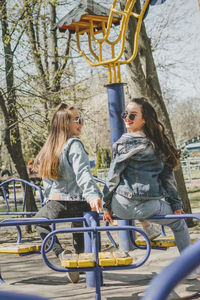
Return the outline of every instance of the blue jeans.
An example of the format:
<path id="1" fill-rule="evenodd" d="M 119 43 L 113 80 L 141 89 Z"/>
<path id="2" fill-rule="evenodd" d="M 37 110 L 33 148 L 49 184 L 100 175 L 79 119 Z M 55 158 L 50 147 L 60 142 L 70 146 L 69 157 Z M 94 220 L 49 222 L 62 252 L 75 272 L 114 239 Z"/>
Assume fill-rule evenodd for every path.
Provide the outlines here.
<path id="1" fill-rule="evenodd" d="M 112 212 L 122 219 L 136 219 L 142 221 L 147 219 L 151 222 L 170 227 L 173 232 L 175 239 L 179 252 L 183 251 L 186 247 L 190 245 L 190 238 L 187 225 L 184 219 L 151 219 L 151 216 L 156 215 L 164 215 L 173 214 L 170 204 L 165 201 L 161 200 L 134 201 L 120 196 L 115 193 L 112 199 Z"/>

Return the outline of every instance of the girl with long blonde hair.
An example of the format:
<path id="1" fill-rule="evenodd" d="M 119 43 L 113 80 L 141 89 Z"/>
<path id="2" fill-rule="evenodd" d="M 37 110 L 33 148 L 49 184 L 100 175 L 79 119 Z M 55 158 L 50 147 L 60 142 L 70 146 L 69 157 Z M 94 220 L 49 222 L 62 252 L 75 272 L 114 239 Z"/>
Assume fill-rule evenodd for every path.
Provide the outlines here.
<path id="1" fill-rule="evenodd" d="M 43 217 L 51 219 L 60 218 L 82 217 L 83 212 L 88 211 L 92 208 L 99 212 L 101 208 L 101 194 L 94 180 L 90 170 L 88 155 L 79 137 L 83 126 L 83 121 L 77 109 L 64 103 L 60 103 L 57 107 L 52 118 L 50 130 L 49 134 L 45 143 L 35 160 L 34 166 L 38 173 L 43 179 L 45 200 L 45 204 L 36 215 L 35 217 Z M 84 247 L 83 234 L 79 233 L 73 233 L 73 243 L 76 253 L 84 252 Z M 43 240 L 51 230 L 50 226 L 37 225 L 36 230 Z M 58 258 L 62 258 L 64 250 L 56 237 L 53 247 L 53 250 Z M 79 272 L 67 272 L 68 277 L 73 284 L 79 281 Z M 79 227 L 83 224 L 77 223 L 72 223 L 74 227 Z"/>

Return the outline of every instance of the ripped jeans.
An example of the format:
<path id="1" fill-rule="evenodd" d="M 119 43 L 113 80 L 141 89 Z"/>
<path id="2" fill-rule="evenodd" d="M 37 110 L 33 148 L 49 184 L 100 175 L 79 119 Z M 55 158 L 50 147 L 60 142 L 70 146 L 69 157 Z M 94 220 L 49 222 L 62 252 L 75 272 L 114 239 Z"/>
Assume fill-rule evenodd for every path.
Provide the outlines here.
<path id="1" fill-rule="evenodd" d="M 173 214 L 172 208 L 168 202 L 161 200 L 156 200 L 138 201 L 130 200 L 115 193 L 112 199 L 112 212 L 118 217 L 122 219 L 136 219 L 140 221 L 147 220 L 151 222 L 170 227 L 173 232 L 177 247 L 179 252 L 183 251 L 186 247 L 190 245 L 190 238 L 188 228 L 186 223 L 184 219 L 151 219 L 151 216 L 156 215 L 164 215 Z"/>

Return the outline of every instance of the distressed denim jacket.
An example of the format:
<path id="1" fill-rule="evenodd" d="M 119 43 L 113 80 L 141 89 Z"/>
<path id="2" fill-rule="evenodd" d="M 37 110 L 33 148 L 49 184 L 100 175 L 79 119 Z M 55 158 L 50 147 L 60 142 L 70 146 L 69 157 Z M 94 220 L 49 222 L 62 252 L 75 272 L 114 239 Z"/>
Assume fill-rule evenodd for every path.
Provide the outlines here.
<path id="1" fill-rule="evenodd" d="M 154 149 L 153 144 L 149 138 L 145 137 L 134 137 L 125 133 L 113 146 L 113 156 L 105 186 L 103 191 L 104 197 L 104 208 L 107 210 L 111 210 L 112 196 L 114 192 L 118 194 L 118 196 L 124 197 L 132 201 L 144 201 L 165 198 L 165 200 L 169 202 L 173 210 L 174 211 L 182 208 L 182 204 L 177 192 L 176 183 L 173 172 L 164 163 L 162 157 L 164 155 L 156 155 Z"/>
<path id="2" fill-rule="evenodd" d="M 89 202 L 94 199 L 102 198 L 101 192 L 95 182 L 91 173 L 89 163 L 88 154 L 79 138 L 71 137 L 73 138 L 68 139 L 64 146 L 59 158 L 59 170 L 60 178 L 52 180 L 43 178 L 45 200 L 59 200 L 64 201 L 85 200 Z"/>

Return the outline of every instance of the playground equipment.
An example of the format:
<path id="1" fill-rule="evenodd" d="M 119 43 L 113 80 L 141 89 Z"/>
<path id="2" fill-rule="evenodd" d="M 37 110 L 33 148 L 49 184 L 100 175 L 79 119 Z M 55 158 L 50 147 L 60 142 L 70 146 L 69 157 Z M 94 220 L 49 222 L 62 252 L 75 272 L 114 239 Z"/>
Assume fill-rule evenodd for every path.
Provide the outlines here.
<path id="1" fill-rule="evenodd" d="M 111 140 L 111 144 L 118 140 L 125 131 L 124 123 L 121 117 L 121 114 L 125 107 L 123 84 L 121 81 L 121 66 L 132 62 L 136 57 L 138 49 L 138 40 L 142 22 L 147 12 L 150 5 L 164 4 L 165 0 L 147 0 L 141 1 L 142 3 L 140 12 L 136 11 L 136 7 L 139 1 L 133 0 L 129 0 L 125 1 L 124 9 L 119 8 L 119 1 L 113 0 L 111 8 L 109 9 L 92 0 L 83 0 L 76 7 L 67 14 L 57 23 L 56 27 L 62 32 L 68 30 L 72 33 L 76 33 L 76 43 L 78 51 L 89 64 L 94 67 L 100 66 L 105 67 L 108 71 L 109 84 L 107 86 L 108 100 Z M 136 30 L 133 39 L 133 50 L 131 56 L 124 60 L 125 40 L 125 36 L 130 18 L 133 18 L 136 22 Z M 128 251 L 134 248 L 134 246 L 130 239 L 129 232 L 119 232 L 119 239 L 120 249 Z M 121 25 L 117 36 L 112 34 L 112 25 Z M 128 225 L 129 221 L 121 220 L 119 222 L 120 225 Z M 88 49 L 86 50 L 85 38 L 88 42 Z"/>
<path id="2" fill-rule="evenodd" d="M 39 195 L 40 201 L 40 206 L 43 206 L 43 201 L 44 197 L 42 191 L 40 187 L 29 182 L 25 180 L 17 178 L 13 178 L 2 182 L 0 185 L 1 192 L 4 200 L 0 203 L 6 206 L 6 210 L 0 212 L 0 216 L 11 216 L 9 217 L 17 216 L 23 217 L 26 216 L 33 216 L 37 212 L 26 211 L 27 192 L 28 188 L 32 188 L 33 190 L 37 190 Z M 18 237 L 17 242 L 12 244 L 10 243 L 5 243 L 1 244 L 0 249 L 0 253 L 14 253 L 20 255 L 28 255 L 34 253 L 40 253 L 41 246 L 39 244 L 27 243 L 21 243 L 22 235 L 20 226 L 16 225 L 16 228 L 18 233 Z M 4 184 L 6 187 L 8 183 L 11 188 L 12 185 L 12 191 L 13 199 L 9 198 L 8 200 Z M 24 185 L 23 192 L 22 189 L 18 190 L 19 183 Z M 1 223 L 2 223 L 6 220 L 2 220 Z M 12 221 L 12 218 L 9 219 Z"/>
<path id="3" fill-rule="evenodd" d="M 43 240 L 41 251 L 44 262 L 53 270 L 61 272 L 85 271 L 86 275 L 90 275 L 91 279 L 90 284 L 86 286 L 96 286 L 96 300 L 101 300 L 101 292 L 100 288 L 103 283 L 103 279 L 102 272 L 112 270 L 126 270 L 138 268 L 146 262 L 149 257 L 151 249 L 150 242 L 143 230 L 133 226 L 113 226 L 109 227 L 103 226 L 98 226 L 99 219 L 103 219 L 95 212 L 86 212 L 82 218 L 76 218 L 54 219 L 49 220 L 32 218 L 33 219 L 27 218 L 20 219 L 16 218 L 8 220 L 4 220 L 4 222 L 0 222 L 0 227 L 20 226 L 42 224 L 52 224 L 83 221 L 84 225 L 84 228 L 71 228 L 54 230 Z M 138 232 L 144 236 L 146 243 L 145 251 L 143 258 L 139 261 L 134 262 L 130 257 L 121 257 L 117 254 L 111 257 L 111 256 L 104 252 L 104 256 L 102 256 L 100 245 L 101 243 L 100 238 L 100 232 L 107 231 L 134 231 Z M 68 258 L 61 262 L 62 267 L 56 267 L 47 259 L 46 254 L 50 249 L 46 250 L 46 244 L 48 239 L 54 240 L 52 239 L 56 234 L 69 233 L 73 232 L 84 232 L 85 248 L 86 253 L 74 259 L 74 257 Z M 181 280 L 199 264 L 199 255 L 193 256 L 189 258 L 192 260 L 191 264 L 184 265 L 184 272 L 177 277 L 177 278 Z M 200 220 L 200 215 L 169 215 L 167 216 L 159 216 L 154 218 L 182 218 L 191 217 Z M 198 242 L 198 250 L 195 245 L 195 253 L 199 250 L 199 240 Z M 171 280 L 169 286 L 167 284 L 167 290 L 171 288 Z M 0 283 L 4 282 L 2 277 L 0 275 Z M 165 298 L 150 298 L 153 299 L 160 300 Z M 170 280 L 170 275 L 166 277 Z M 187 260 L 189 257 L 187 254 Z M 165 278 L 164 274 L 162 278 Z"/>
<path id="4" fill-rule="evenodd" d="M 151 1 L 149 0 L 145 0 L 140 13 L 133 12 L 137 0 L 127 0 L 123 11 L 117 7 L 118 1 L 114 0 L 110 10 L 92 0 L 85 0 L 80 2 L 77 6 L 59 21 L 56 26 L 60 31 L 64 31 L 68 30 L 72 33 L 76 33 L 77 48 L 79 52 L 91 66 L 102 66 L 108 69 L 109 84 L 107 86 L 109 114 L 110 121 L 111 143 L 112 145 L 125 131 L 125 127 L 121 115 L 125 108 L 123 84 L 121 81 L 121 75 L 120 66 L 132 62 L 135 58 L 137 54 L 139 33 L 144 15 Z M 126 60 L 123 59 L 123 55 L 125 47 L 125 36 L 129 20 L 131 17 L 137 19 L 137 26 L 133 43 L 133 52 L 130 58 Z M 133 244 L 131 242 L 129 232 L 119 232 L 120 249 L 128 251 L 134 248 Z M 88 45 L 90 56 L 86 54 L 86 53 L 81 46 L 81 36 L 87 34 L 88 41 Z M 117 25 L 120 23 L 120 30 L 117 38 L 113 40 L 111 34 L 112 24 Z M 130 222 L 124 220 L 120 220 L 118 225 L 128 225 Z M 108 50 L 108 45 L 110 48 L 110 58 L 106 58 Z M 95 52 L 95 48 L 96 44 L 98 52 Z M 153 0 L 154 4 L 159 1 Z"/>
<path id="5" fill-rule="evenodd" d="M 114 226 L 110 227 L 109 231 L 123 230 L 136 231 L 143 235 L 146 241 L 146 252 L 141 260 L 132 264 L 132 258 L 126 255 L 126 257 L 116 253 L 112 257 L 105 252 L 101 253 L 101 249 L 100 232 L 108 230 L 106 226 L 104 227 L 98 226 L 99 220 L 102 219 L 96 212 L 86 212 L 83 217 L 79 218 L 49 219 L 49 220 L 42 218 L 15 218 L 5 219 L 0 222 L 0 227 L 7 227 L 31 225 L 42 224 L 53 224 L 71 222 L 78 222 L 82 221 L 84 224 L 84 228 L 71 228 L 54 230 L 43 240 L 41 251 L 44 262 L 51 268 L 56 271 L 64 272 L 68 271 L 72 272 L 85 271 L 87 276 L 91 275 L 90 281 L 91 285 L 86 286 L 96 286 L 96 299 L 101 300 L 100 287 L 102 284 L 102 271 L 111 270 L 130 269 L 139 267 L 146 262 L 150 254 L 150 243 L 148 237 L 141 229 L 131 226 L 126 226 L 118 227 Z M 55 266 L 50 263 L 45 254 L 49 252 L 55 235 L 61 233 L 71 233 L 73 232 L 84 232 L 85 249 L 86 253 L 84 254 L 80 254 L 78 258 L 72 257 L 60 263 L 65 266 L 61 268 Z M 46 243 L 49 238 L 51 238 L 51 246 L 46 250 Z M 0 275 L 0 283 L 4 283 L 2 276 Z"/>
<path id="6" fill-rule="evenodd" d="M 18 241 L 14 244 L 1 245 L 0 249 L 0 253 L 14 253 L 23 256 L 35 253 L 41 253 L 44 261 L 49 267 L 56 271 L 62 272 L 85 271 L 87 287 L 96 287 L 96 299 L 101 300 L 101 292 L 100 288 L 103 283 L 103 271 L 109 270 L 132 269 L 137 268 L 144 264 L 148 258 L 151 250 L 154 246 L 149 240 L 145 233 L 139 228 L 132 226 L 100 226 L 99 221 L 103 219 L 95 212 L 86 212 L 82 218 L 74 218 L 54 219 L 50 220 L 43 218 L 14 218 L 22 213 L 22 216 L 33 214 L 36 212 L 17 211 L 18 207 L 17 202 L 14 206 L 16 211 L 12 211 L 8 201 L 7 206 L 7 212 L 2 212 L 1 215 L 5 217 L 7 213 L 9 218 L 0 221 L 0 227 L 17 227 L 18 233 Z M 100 233 L 104 231 L 118 231 L 137 232 L 143 236 L 145 240 L 143 244 L 138 244 L 134 239 L 133 241 L 134 247 L 146 250 L 143 257 L 140 261 L 134 262 L 134 258 L 117 251 L 113 254 L 106 252 L 101 252 L 101 244 Z M 64 256 L 61 262 L 61 268 L 56 267 L 50 263 L 45 254 L 52 249 L 55 235 L 65 233 L 71 233 L 74 232 L 84 232 L 85 248 L 85 253 L 77 255 Z M 38 224 L 52 224 L 52 231 L 45 239 L 42 244 L 42 247 L 38 244 L 36 248 L 23 242 L 21 238 L 21 226 L 31 225 L 35 225 Z M 84 228 L 76 228 L 55 230 L 55 225 L 68 222 L 80 222 L 81 220 L 84 224 Z M 200 215 L 170 215 L 166 216 L 155 216 L 151 218 L 164 219 L 169 218 L 173 219 L 178 218 L 194 218 L 200 221 Z M 21 179 L 12 179 L 15 187 L 16 181 L 22 181 L 25 185 L 29 185 L 33 188 L 37 188 L 40 192 L 40 188 Z M 188 273 L 197 261 L 196 259 L 186 270 Z M 47 250 L 45 247 L 48 239 L 51 239 L 51 244 Z M 0 273 L 0 283 L 4 283 L 4 281 Z M 43 196 L 39 198 L 43 206 Z M 21 205 L 24 211 L 25 202 L 24 201 Z M 114 240 L 110 240 L 115 244 Z M 166 287 L 169 289 L 170 285 Z M 101 180 L 95 179 L 101 182 Z M 118 219 L 116 216 L 114 219 Z M 158 249 L 157 244 L 156 247 Z"/>
<path id="7" fill-rule="evenodd" d="M 33 295 L 17 293 L 10 292 L 0 291 L 0 299 L 7 300 L 49 300 L 46 298 L 40 297 Z"/>
<path id="8" fill-rule="evenodd" d="M 176 259 L 159 274 L 151 281 L 149 286 L 145 292 L 141 300 L 165 300 L 174 287 L 192 271 L 200 265 L 200 239 L 192 245 L 184 250 L 180 257 Z M 191 299 L 199 299 L 199 293 L 196 293 Z"/>
<path id="9" fill-rule="evenodd" d="M 36 213 L 34 212 L 29 212 L 25 211 L 26 205 L 26 201 L 27 191 L 30 186 L 33 190 L 37 190 L 39 194 L 40 200 L 40 205 L 43 206 L 43 202 L 44 198 L 41 188 L 37 185 L 33 184 L 28 181 L 21 179 L 17 178 L 13 178 L 3 181 L 0 185 L 0 189 L 3 197 L 6 203 L 7 210 L 4 214 L 4 212 L 0 212 L 0 215 L 10 215 L 8 214 L 17 215 L 32 215 Z M 12 188 L 14 205 L 14 211 L 11 207 L 11 200 L 9 200 L 6 194 L 6 190 L 4 186 L 7 186 L 7 184 L 12 184 Z M 19 184 L 23 184 L 24 188 L 22 194 L 20 198 L 22 198 L 21 210 L 19 212 L 19 208 L 20 204 L 17 198 L 17 185 Z"/>
<path id="10" fill-rule="evenodd" d="M 127 0 L 124 10 L 118 9 L 117 6 L 117 0 L 114 0 L 110 10 L 91 0 L 87 0 L 79 3 L 79 5 L 61 19 L 57 25 L 60 31 L 64 31 L 68 29 L 71 33 L 76 33 L 77 48 L 79 52 L 91 66 L 102 66 L 108 69 L 109 79 L 109 83 L 121 83 L 121 75 L 120 66 L 123 64 L 127 64 L 133 61 L 137 54 L 139 33 L 145 12 L 151 0 L 146 0 L 144 3 L 140 13 L 138 14 L 132 11 L 137 0 Z M 132 56 L 127 60 L 122 59 L 125 47 L 125 35 L 130 17 L 137 18 L 137 28 L 135 33 L 133 51 Z M 90 53 L 91 57 L 85 51 L 80 42 L 80 36 L 86 33 L 87 34 Z M 120 28 L 118 37 L 114 40 L 112 40 L 111 29 L 112 24 L 117 25 L 120 23 Z M 111 57 L 104 60 L 104 56 L 103 47 L 105 43 L 107 52 L 110 46 L 111 49 Z M 95 50 L 95 43 L 97 46 L 98 54 Z M 100 34 L 103 37 L 99 37 Z"/>

